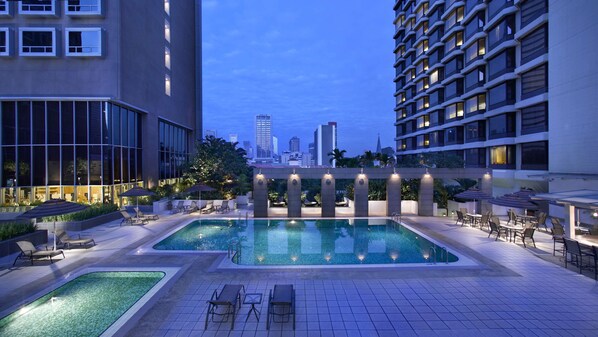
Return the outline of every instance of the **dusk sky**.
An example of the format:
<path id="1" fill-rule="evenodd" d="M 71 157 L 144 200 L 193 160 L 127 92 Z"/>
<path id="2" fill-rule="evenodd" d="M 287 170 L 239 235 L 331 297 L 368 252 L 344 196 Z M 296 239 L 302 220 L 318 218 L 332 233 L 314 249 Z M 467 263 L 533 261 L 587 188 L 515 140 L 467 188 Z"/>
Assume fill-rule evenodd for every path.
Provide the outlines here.
<path id="1" fill-rule="evenodd" d="M 255 115 L 260 114 L 272 115 L 273 133 L 279 140 L 279 151 L 288 150 L 289 138 L 299 136 L 302 151 L 306 152 L 308 143 L 313 142 L 313 134 L 318 125 L 334 121 L 338 123 L 338 148 L 347 150 L 347 155 L 352 156 L 375 149 L 378 132 L 383 146 L 394 146 L 394 119 L 393 18 L 392 1 L 347 0 L 203 0 L 203 108 L 204 130 L 215 130 L 218 136 L 227 139 L 230 134 L 238 134 L 240 143 L 248 139 L 255 148 Z"/>

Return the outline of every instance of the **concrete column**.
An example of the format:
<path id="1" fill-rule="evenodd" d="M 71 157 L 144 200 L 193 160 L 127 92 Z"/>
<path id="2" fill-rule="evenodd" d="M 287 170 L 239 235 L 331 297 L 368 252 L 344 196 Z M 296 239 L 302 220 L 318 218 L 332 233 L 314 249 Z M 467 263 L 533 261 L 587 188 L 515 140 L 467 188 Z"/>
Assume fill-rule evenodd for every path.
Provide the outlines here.
<path id="1" fill-rule="evenodd" d="M 480 191 L 490 196 L 493 196 L 492 189 L 492 175 L 488 171 L 478 182 L 478 184 L 480 188 Z M 480 208 L 481 212 L 485 212 L 490 211 L 492 210 L 492 206 L 487 200 L 483 200 L 482 202 L 481 200 L 481 206 Z"/>
<path id="2" fill-rule="evenodd" d="M 357 176 L 355 180 L 354 187 L 354 216 L 359 217 L 367 217 L 369 214 L 368 197 L 369 187 L 369 183 L 368 179 L 366 175 L 362 173 Z"/>
<path id="3" fill-rule="evenodd" d="M 253 183 L 253 188 L 254 210 L 254 217 L 259 218 L 263 218 L 268 217 L 268 201 L 267 184 L 267 180 L 263 174 L 258 174 L 254 176 Z"/>
<path id="4" fill-rule="evenodd" d="M 569 204 L 565 204 L 564 207 L 565 219 L 565 223 L 564 227 L 565 227 L 566 236 L 571 239 L 575 239 L 576 236 L 575 231 L 575 223 L 576 225 L 575 216 L 575 206 Z"/>
<path id="5" fill-rule="evenodd" d="M 394 173 L 387 180 L 386 190 L 387 210 L 387 216 L 391 216 L 394 213 L 401 213 L 401 179 L 398 174 Z"/>
<path id="6" fill-rule="evenodd" d="M 418 214 L 421 216 L 433 216 L 433 185 L 434 183 L 433 178 L 428 172 L 422 176 L 420 183 L 419 193 L 418 208 Z"/>
<path id="7" fill-rule="evenodd" d="M 335 185 L 335 181 L 334 177 L 330 174 L 325 174 L 321 181 L 321 217 L 335 217 L 335 199 L 336 195 Z"/>
<path id="8" fill-rule="evenodd" d="M 288 207 L 288 217 L 293 218 L 301 218 L 301 205 L 302 207 L 301 198 L 301 180 L 298 174 L 291 174 L 287 181 L 287 189 L 288 201 L 287 199 Z"/>

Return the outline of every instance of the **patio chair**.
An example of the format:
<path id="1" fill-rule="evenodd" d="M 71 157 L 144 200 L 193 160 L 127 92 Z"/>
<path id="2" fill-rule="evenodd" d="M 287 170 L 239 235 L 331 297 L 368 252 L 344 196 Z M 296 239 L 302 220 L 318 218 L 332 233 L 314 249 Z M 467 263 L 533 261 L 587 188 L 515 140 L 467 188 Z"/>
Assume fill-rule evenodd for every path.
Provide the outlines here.
<path id="1" fill-rule="evenodd" d="M 235 285 L 230 284 L 226 284 L 218 295 L 217 288 L 213 293 L 211 298 L 208 302 L 208 308 L 206 315 L 204 330 L 207 329 L 208 321 L 211 315 L 212 322 L 219 323 L 227 322 L 230 315 L 232 315 L 231 330 L 234 330 L 234 323 L 237 311 L 237 304 L 240 310 L 241 307 L 241 290 L 245 291 L 244 286 L 236 284 Z M 221 320 L 215 320 L 215 316 L 221 316 Z"/>
<path id="2" fill-rule="evenodd" d="M 577 265 L 579 268 L 579 273 L 582 274 L 583 262 L 583 257 L 586 256 L 591 257 L 595 259 L 596 257 L 593 252 L 586 249 L 582 249 L 582 248 L 578 241 L 567 238 L 563 238 L 565 246 L 565 266 L 567 269 L 567 261 L 568 263 L 567 255 L 570 255 L 571 259 L 571 263 Z M 575 262 L 573 262 L 573 257 L 575 257 Z"/>
<path id="3" fill-rule="evenodd" d="M 32 266 L 34 260 L 48 258 L 52 264 L 53 262 L 52 257 L 56 256 L 61 255 L 65 258 L 64 254 L 62 250 L 48 250 L 47 246 L 45 250 L 39 250 L 29 241 L 17 241 L 16 243 L 20 250 L 20 254 L 18 255 L 13 263 L 13 267 L 15 265 L 18 259 L 29 259 Z"/>
<path id="4" fill-rule="evenodd" d="M 200 209 L 201 214 L 207 214 L 211 213 L 215 210 L 214 207 L 213 201 L 209 200 L 211 201 L 208 201 L 205 207 L 201 208 L 201 211 Z"/>
<path id="5" fill-rule="evenodd" d="M 489 220 L 490 232 L 488 238 L 494 233 L 497 233 L 497 237 L 496 235 L 495 241 L 497 241 L 501 234 L 502 233 L 505 237 L 506 240 L 507 234 L 507 230 L 508 229 L 501 227 L 499 222 L 495 222 L 499 219 L 495 217 L 493 217 Z"/>
<path id="6" fill-rule="evenodd" d="M 515 213 L 515 212 L 510 209 L 507 212 L 508 217 L 508 221 L 507 224 L 511 224 L 511 220 L 512 221 L 514 226 L 515 225 L 517 224 L 517 217 Z"/>
<path id="7" fill-rule="evenodd" d="M 456 211 L 457 215 L 457 220 L 455 224 L 458 224 L 460 221 L 462 228 L 466 223 L 470 223 L 471 225 L 471 219 L 464 214 L 461 210 L 458 210 Z"/>
<path id="8" fill-rule="evenodd" d="M 482 216 L 479 223 L 480 229 L 483 229 L 485 225 L 489 227 L 490 213 L 485 213 L 487 214 L 482 214 Z"/>
<path id="9" fill-rule="evenodd" d="M 134 217 L 131 216 L 127 211 L 123 210 L 119 211 L 123 217 L 120 224 L 122 226 L 123 224 L 136 225 L 136 224 L 143 225 L 145 224 L 149 221 L 145 219 L 138 219 Z"/>
<path id="10" fill-rule="evenodd" d="M 186 205 L 183 212 L 186 214 L 189 214 L 194 212 L 198 210 L 198 207 L 195 201 L 193 201 L 188 205 Z"/>
<path id="11" fill-rule="evenodd" d="M 533 237 L 535 230 L 536 229 L 532 226 L 533 227 L 528 227 L 523 229 L 523 231 L 516 230 L 513 234 L 513 242 L 515 242 L 518 237 L 521 238 L 522 241 L 524 245 L 524 248 L 526 248 L 526 239 L 531 239 L 534 246 L 535 248 L 536 246 L 535 241 Z"/>
<path id="12" fill-rule="evenodd" d="M 539 229 L 540 226 L 543 226 L 545 229 L 547 233 L 548 231 L 548 229 L 546 224 L 547 214 L 544 212 L 539 212 L 537 217 L 536 220 L 532 221 L 532 223 L 535 227 Z"/>
<path id="13" fill-rule="evenodd" d="M 184 202 L 183 200 L 179 200 L 176 206 L 172 208 L 172 209 L 171 213 L 173 214 L 181 212 L 185 211 L 184 210 Z"/>
<path id="14" fill-rule="evenodd" d="M 553 243 L 553 256 L 555 256 L 556 251 L 558 251 L 562 253 L 563 256 L 565 254 L 564 239 L 565 234 L 564 230 L 562 226 L 558 225 L 559 226 L 553 226 L 552 230 L 551 228 Z M 557 250 L 556 248 L 556 244 L 557 242 L 561 244 L 562 244 L 561 249 Z"/>
<path id="15" fill-rule="evenodd" d="M 144 214 L 139 208 L 135 207 L 134 209 L 136 213 L 136 217 L 140 219 L 154 220 L 158 220 L 159 218 L 160 217 L 156 214 Z"/>
<path id="16" fill-rule="evenodd" d="M 229 202 L 228 200 L 224 200 L 220 208 L 220 212 L 222 213 L 226 213 L 230 211 Z"/>
<path id="17" fill-rule="evenodd" d="M 65 230 L 61 229 L 57 229 L 55 234 L 59 243 L 65 247 L 70 249 L 72 245 L 85 246 L 92 244 L 95 246 L 95 242 L 93 238 L 82 238 L 79 233 L 78 238 L 71 238 Z"/>
<path id="18" fill-rule="evenodd" d="M 293 319 L 293 330 L 295 330 L 295 291 L 292 285 L 274 285 L 274 291 L 270 290 L 268 302 L 267 325 L 267 330 L 269 330 L 271 324 L 271 320 L 276 323 L 285 323 L 290 321 L 291 315 Z M 276 321 L 276 317 L 280 317 L 280 321 Z"/>

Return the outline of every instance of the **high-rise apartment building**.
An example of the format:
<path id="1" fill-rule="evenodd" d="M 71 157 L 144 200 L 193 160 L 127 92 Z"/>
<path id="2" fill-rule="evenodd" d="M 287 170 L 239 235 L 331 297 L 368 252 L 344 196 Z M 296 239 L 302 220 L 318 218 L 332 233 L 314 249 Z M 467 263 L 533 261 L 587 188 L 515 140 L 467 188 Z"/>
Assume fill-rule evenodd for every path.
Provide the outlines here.
<path id="1" fill-rule="evenodd" d="M 229 134 L 229 142 L 234 143 L 238 143 L 238 135 L 236 134 Z"/>
<path id="2" fill-rule="evenodd" d="M 201 36 L 200 27 L 201 10 L 199 1 L 145 0 L 112 1 L 108 0 L 25 0 L 21 1 L 0 1 L 0 90 L 1 138 L 0 203 L 43 201 L 52 198 L 64 198 L 71 201 L 92 202 L 116 202 L 121 192 L 139 184 L 150 187 L 161 181 L 172 181 L 181 175 L 182 164 L 187 160 L 190 145 L 195 137 L 201 137 L 201 129 L 200 47 L 195 47 Z"/>
<path id="3" fill-rule="evenodd" d="M 319 125 L 314 134 L 314 146 L 315 156 L 314 160 L 316 165 L 321 166 L 330 166 L 328 165 L 335 166 L 334 160 L 331 164 L 329 153 L 333 151 L 337 146 L 336 136 L 337 134 L 336 122 L 330 122 L 326 125 Z"/>
<path id="4" fill-rule="evenodd" d="M 278 154 L 278 137 L 274 136 L 272 136 L 272 148 L 273 156 L 277 156 Z"/>
<path id="5" fill-rule="evenodd" d="M 272 123 L 270 115 L 261 114 L 256 116 L 256 122 L 255 126 L 256 130 L 256 149 L 255 162 L 272 162 Z"/>
<path id="6" fill-rule="evenodd" d="M 549 115 L 567 113 L 549 109 L 549 49 L 549 0 L 464 0 L 399 0 L 394 4 L 395 17 L 396 121 L 396 145 L 398 157 L 411 156 L 429 152 L 451 153 L 463 158 L 466 167 L 486 167 L 493 170 L 495 185 L 509 189 L 525 186 L 542 190 L 548 188 L 545 181 L 535 177 L 547 172 L 549 164 Z"/>
<path id="7" fill-rule="evenodd" d="M 243 147 L 246 152 L 246 158 L 251 159 L 253 159 L 254 155 L 252 154 L 254 153 L 253 148 L 250 141 L 243 141 Z"/>
<path id="8" fill-rule="evenodd" d="M 298 137 L 294 136 L 289 141 L 289 151 L 292 152 L 300 152 L 300 140 Z"/>

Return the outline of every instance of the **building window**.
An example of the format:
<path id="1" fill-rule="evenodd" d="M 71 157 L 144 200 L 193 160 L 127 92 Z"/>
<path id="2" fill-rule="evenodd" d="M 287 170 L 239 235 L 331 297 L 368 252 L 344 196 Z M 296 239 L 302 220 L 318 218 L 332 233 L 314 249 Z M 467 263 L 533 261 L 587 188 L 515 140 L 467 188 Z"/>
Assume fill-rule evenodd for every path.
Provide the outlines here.
<path id="1" fill-rule="evenodd" d="M 463 44 L 463 31 L 458 31 L 460 32 L 456 32 L 450 36 L 446 43 L 445 48 L 445 54 L 448 54 Z"/>
<path id="2" fill-rule="evenodd" d="M 521 6 L 521 26 L 522 28 L 526 26 L 537 18 L 544 14 L 548 12 L 548 0 L 528 0 L 521 3 L 520 8 Z"/>
<path id="3" fill-rule="evenodd" d="M 489 74 L 488 75 L 490 81 L 506 73 L 513 72 L 515 68 L 516 63 L 515 52 L 515 48 L 508 48 L 503 51 L 489 60 L 488 63 Z"/>
<path id="4" fill-rule="evenodd" d="M 547 25 L 543 25 L 543 26 L 537 29 L 528 35 L 523 38 L 521 42 L 521 64 L 524 64 L 533 59 L 548 52 L 548 29 Z"/>
<path id="5" fill-rule="evenodd" d="M 418 112 L 426 109 L 429 108 L 429 97 L 427 96 L 425 96 L 417 100 L 417 110 Z"/>
<path id="6" fill-rule="evenodd" d="M 427 115 L 425 115 L 418 118 L 417 119 L 417 129 L 419 129 L 426 128 L 430 126 L 429 116 Z"/>
<path id="7" fill-rule="evenodd" d="M 445 108 L 445 121 L 449 121 L 456 118 L 463 117 L 463 103 L 459 103 L 451 104 Z"/>
<path id="8" fill-rule="evenodd" d="M 167 69 L 171 69 L 171 64 L 170 49 L 167 47 L 165 47 L 165 66 Z"/>
<path id="9" fill-rule="evenodd" d="M 55 15 L 56 5 L 54 0 L 23 0 L 18 2 L 19 4 L 19 14 L 44 15 Z"/>
<path id="10" fill-rule="evenodd" d="M 66 56 L 81 56 L 85 57 L 90 56 L 102 56 L 102 32 L 101 28 L 66 28 Z"/>
<path id="11" fill-rule="evenodd" d="M 547 92 L 548 88 L 548 68 L 546 63 L 542 65 L 524 73 L 521 76 L 521 98 L 524 99 Z"/>
<path id="12" fill-rule="evenodd" d="M 486 94 L 480 94 L 470 98 L 465 101 L 465 114 L 467 115 L 471 115 L 479 113 L 482 113 L 486 111 Z"/>
<path id="13" fill-rule="evenodd" d="M 483 28 L 485 24 L 485 14 L 482 10 L 476 14 L 472 20 L 465 25 L 465 40 L 469 39 L 471 37 L 477 33 L 483 31 Z"/>
<path id="14" fill-rule="evenodd" d="M 444 77 L 443 74 L 443 69 L 441 68 L 437 69 L 435 69 L 430 75 L 430 85 L 432 85 L 438 82 L 438 81 L 442 81 Z"/>
<path id="15" fill-rule="evenodd" d="M 65 11 L 67 15 L 78 16 L 97 15 L 101 15 L 102 11 L 101 4 L 101 0 L 66 0 L 66 7 Z"/>
<path id="16" fill-rule="evenodd" d="M 515 169 L 515 150 L 514 146 L 499 146 L 490 148 L 490 152 L 491 168 L 500 168 Z"/>
<path id="17" fill-rule="evenodd" d="M 482 39 L 479 39 L 466 49 L 465 54 L 465 64 L 469 64 L 474 61 L 482 58 L 485 53 L 485 38 L 480 38 Z"/>
<path id="18" fill-rule="evenodd" d="M 418 75 L 423 73 L 428 70 L 429 65 L 428 63 L 428 59 L 424 59 L 416 65 L 416 72 Z"/>
<path id="19" fill-rule="evenodd" d="M 521 135 L 548 131 L 548 104 L 546 103 L 539 104 L 521 109 Z"/>
<path id="20" fill-rule="evenodd" d="M 164 32 L 165 36 L 165 40 L 168 42 L 170 42 L 171 37 L 170 28 L 170 24 L 168 20 L 165 20 Z"/>
<path id="21" fill-rule="evenodd" d="M 434 147 L 443 146 L 444 144 L 444 136 L 443 131 L 437 131 L 429 134 L 429 147 Z"/>
<path id="22" fill-rule="evenodd" d="M 420 56 L 421 55 L 428 50 L 428 40 L 423 40 L 422 42 L 417 45 L 416 52 L 416 57 Z"/>
<path id="23" fill-rule="evenodd" d="M 456 127 L 452 127 L 445 130 L 445 145 L 460 144 L 464 143 L 463 142 L 463 128 L 462 126 L 458 126 Z"/>
<path id="24" fill-rule="evenodd" d="M 488 33 L 488 44 L 490 49 L 491 49 L 503 42 L 508 40 L 512 40 L 515 33 L 515 16 L 508 16 L 492 28 Z"/>
<path id="25" fill-rule="evenodd" d="M 0 15 L 8 15 L 10 14 L 9 11 L 8 1 L 4 0 L 1 0 L 0 3 Z"/>
<path id="26" fill-rule="evenodd" d="M 188 161 L 189 151 L 188 143 L 189 135 L 189 131 L 181 127 L 159 119 L 159 179 L 167 179 L 180 178 L 182 175 L 182 171 L 184 164 Z"/>
<path id="27" fill-rule="evenodd" d="M 446 62 L 444 71 L 447 78 L 456 73 L 460 72 L 463 67 L 463 56 L 459 55 Z"/>
<path id="28" fill-rule="evenodd" d="M 459 96 L 463 94 L 463 80 L 464 79 L 460 78 L 456 80 L 451 82 L 445 86 L 445 99 L 448 100 Z"/>
<path id="29" fill-rule="evenodd" d="M 483 86 L 485 82 L 485 75 L 486 71 L 484 66 L 480 66 L 465 75 L 465 91 L 469 91 L 475 88 Z"/>
<path id="30" fill-rule="evenodd" d="M 9 28 L 5 27 L 1 27 L 0 30 L 0 56 L 6 56 L 10 55 L 10 39 Z"/>
<path id="31" fill-rule="evenodd" d="M 56 56 L 56 32 L 54 28 L 33 28 L 19 28 L 19 43 L 20 47 L 19 54 L 22 56 Z"/>
<path id="32" fill-rule="evenodd" d="M 539 142 L 525 143 L 521 144 L 521 169 L 526 170 L 548 170 L 548 157 L 549 153 L 548 148 L 548 141 L 541 141 Z"/>
<path id="33" fill-rule="evenodd" d="M 501 11 L 508 6 L 514 5 L 513 4 L 513 0 L 491 0 L 489 4 L 488 5 L 488 18 L 491 19 Z"/>
<path id="34" fill-rule="evenodd" d="M 167 96 L 171 96 L 171 78 L 167 73 L 165 76 L 165 93 Z"/>
<path id="35" fill-rule="evenodd" d="M 429 145 L 429 138 L 428 134 L 424 134 L 426 135 L 418 135 L 417 138 L 417 148 L 427 148 Z"/>
<path id="36" fill-rule="evenodd" d="M 444 120 L 444 111 L 442 110 L 438 110 L 430 112 L 430 116 L 429 120 L 430 126 L 435 126 L 443 124 Z"/>
<path id="37" fill-rule="evenodd" d="M 483 121 L 478 121 L 476 122 L 470 123 L 465 126 L 465 142 L 486 141 L 485 122 Z"/>
<path id="38" fill-rule="evenodd" d="M 494 109 L 503 106 L 507 105 L 514 104 L 515 100 L 516 92 L 516 85 L 515 80 L 510 80 L 501 84 L 489 89 L 488 93 L 489 107 L 490 109 Z"/>
<path id="39" fill-rule="evenodd" d="M 164 0 L 164 10 L 166 14 L 166 15 L 170 15 L 170 0 Z"/>
<path id="40" fill-rule="evenodd" d="M 435 106 L 444 102 L 444 90 L 442 89 L 440 89 L 430 93 L 429 98 L 430 96 L 430 106 L 434 107 Z"/>
<path id="41" fill-rule="evenodd" d="M 418 94 L 421 93 L 427 89 L 428 89 L 429 85 L 429 81 L 427 77 L 424 77 L 424 78 L 416 83 L 416 91 Z"/>
<path id="42" fill-rule="evenodd" d="M 507 113 L 503 114 L 489 118 L 488 121 L 489 135 L 489 139 L 494 139 L 508 137 L 515 137 L 515 119 L 513 113 Z"/>
<path id="43" fill-rule="evenodd" d="M 465 166 L 468 167 L 480 167 L 485 168 L 486 166 L 486 152 L 485 148 L 475 148 L 473 149 L 468 149 L 464 151 L 465 157 Z"/>
<path id="44" fill-rule="evenodd" d="M 464 8 L 462 7 L 457 7 L 449 16 L 446 20 L 445 25 L 445 30 L 447 31 L 457 24 L 460 23 L 464 16 Z"/>
<path id="45" fill-rule="evenodd" d="M 442 48 L 436 48 L 435 51 L 430 54 L 429 59 L 429 63 L 430 65 L 434 65 L 441 62 L 441 61 L 444 56 L 444 49 Z"/>

